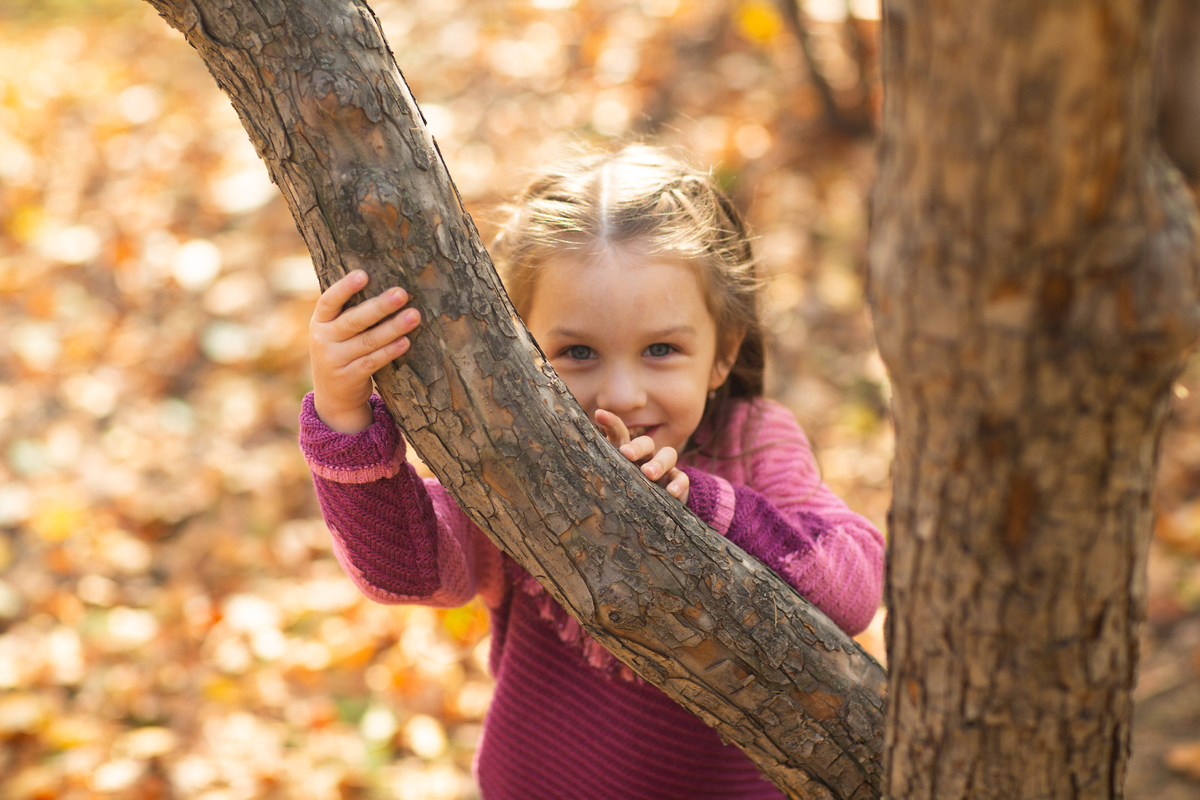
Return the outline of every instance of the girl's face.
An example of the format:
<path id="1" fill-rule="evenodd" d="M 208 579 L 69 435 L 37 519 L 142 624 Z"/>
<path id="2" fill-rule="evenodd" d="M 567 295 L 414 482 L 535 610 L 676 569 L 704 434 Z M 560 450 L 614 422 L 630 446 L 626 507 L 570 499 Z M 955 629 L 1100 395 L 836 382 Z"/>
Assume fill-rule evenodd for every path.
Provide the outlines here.
<path id="1" fill-rule="evenodd" d="M 697 271 L 681 262 L 610 252 L 597 261 L 568 257 L 541 268 L 524 322 L 578 401 L 593 420 L 598 408 L 617 414 L 629 429 L 631 438 L 648 434 L 658 448 L 669 446 L 681 451 L 700 421 L 709 392 L 724 383 L 733 359 L 718 355 L 716 323 L 707 308 Z"/>

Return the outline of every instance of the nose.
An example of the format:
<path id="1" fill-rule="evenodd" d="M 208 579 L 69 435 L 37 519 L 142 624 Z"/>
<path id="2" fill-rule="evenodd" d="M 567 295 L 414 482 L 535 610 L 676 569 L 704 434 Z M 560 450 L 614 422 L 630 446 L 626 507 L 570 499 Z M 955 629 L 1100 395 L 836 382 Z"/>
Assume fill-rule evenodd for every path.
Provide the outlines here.
<path id="1" fill-rule="evenodd" d="M 629 365 L 615 364 L 607 368 L 597 399 L 597 406 L 619 415 L 643 407 L 647 401 L 643 378 L 639 370 Z"/>

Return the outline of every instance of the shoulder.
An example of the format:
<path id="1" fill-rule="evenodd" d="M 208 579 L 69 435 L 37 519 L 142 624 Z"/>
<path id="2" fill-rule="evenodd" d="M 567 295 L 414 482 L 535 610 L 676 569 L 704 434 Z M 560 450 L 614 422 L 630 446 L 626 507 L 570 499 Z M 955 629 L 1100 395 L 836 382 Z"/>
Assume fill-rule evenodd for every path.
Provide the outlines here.
<path id="1" fill-rule="evenodd" d="M 808 439 L 792 411 L 777 401 L 765 398 L 738 399 L 732 406 L 727 424 L 726 441 L 739 451 L 729 455 L 740 455 L 749 451 L 778 444 L 799 444 L 805 448 L 809 447 Z"/>
<path id="2" fill-rule="evenodd" d="M 735 484 L 755 485 L 767 475 L 774 476 L 787 473 L 808 475 L 812 471 L 813 457 L 809 442 L 792 411 L 777 401 L 760 398 L 734 400 L 728 408 L 720 432 L 713 445 L 703 445 L 690 459 L 690 464 L 713 473 Z"/>

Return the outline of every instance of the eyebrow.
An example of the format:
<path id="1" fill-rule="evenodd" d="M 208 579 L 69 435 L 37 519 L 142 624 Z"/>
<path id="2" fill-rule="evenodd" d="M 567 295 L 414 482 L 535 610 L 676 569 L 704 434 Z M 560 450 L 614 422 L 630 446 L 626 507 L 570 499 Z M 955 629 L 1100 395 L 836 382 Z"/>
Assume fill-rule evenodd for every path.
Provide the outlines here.
<path id="1" fill-rule="evenodd" d="M 695 335 L 696 331 L 694 327 L 689 325 L 676 325 L 650 332 L 648 338 L 656 339 L 663 338 L 669 338 L 679 335 Z M 550 334 L 566 338 L 585 338 L 584 332 L 573 329 L 560 326 L 556 326 L 549 331 Z"/>

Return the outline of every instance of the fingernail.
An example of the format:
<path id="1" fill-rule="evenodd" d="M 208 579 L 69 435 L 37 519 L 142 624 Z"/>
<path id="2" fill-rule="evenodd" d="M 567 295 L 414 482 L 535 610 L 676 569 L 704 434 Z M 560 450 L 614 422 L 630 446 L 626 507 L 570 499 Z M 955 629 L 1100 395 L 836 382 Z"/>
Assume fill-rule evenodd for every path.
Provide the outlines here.
<path id="1" fill-rule="evenodd" d="M 352 280 L 356 283 L 365 283 L 367 276 L 366 272 L 360 269 L 355 269 L 357 270 L 352 271 L 351 276 Z"/>

